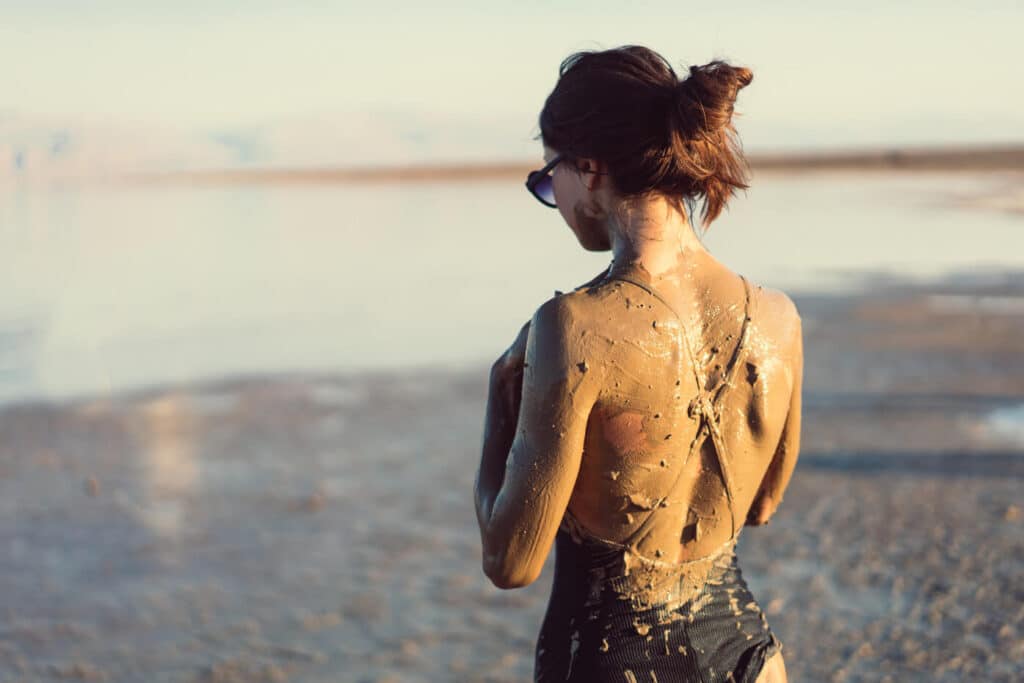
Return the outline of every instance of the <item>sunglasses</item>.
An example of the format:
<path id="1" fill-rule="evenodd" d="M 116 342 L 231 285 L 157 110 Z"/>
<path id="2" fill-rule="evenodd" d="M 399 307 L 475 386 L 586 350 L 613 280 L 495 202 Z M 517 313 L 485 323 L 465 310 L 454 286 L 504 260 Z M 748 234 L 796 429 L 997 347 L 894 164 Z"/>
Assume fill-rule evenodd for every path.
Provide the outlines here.
<path id="1" fill-rule="evenodd" d="M 529 172 L 526 182 L 527 189 L 543 204 L 549 207 L 557 208 L 554 195 L 552 172 L 559 162 L 563 160 L 563 156 L 560 154 L 554 157 L 543 169 Z"/>

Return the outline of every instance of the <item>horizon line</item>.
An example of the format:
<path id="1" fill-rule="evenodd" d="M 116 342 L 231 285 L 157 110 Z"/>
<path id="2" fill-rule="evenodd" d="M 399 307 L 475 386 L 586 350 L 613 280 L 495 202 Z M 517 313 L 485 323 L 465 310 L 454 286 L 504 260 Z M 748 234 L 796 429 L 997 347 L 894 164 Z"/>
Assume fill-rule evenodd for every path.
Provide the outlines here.
<path id="1" fill-rule="evenodd" d="M 234 184 L 278 182 L 307 183 L 366 183 L 480 181 L 523 176 L 535 169 L 536 163 L 506 160 L 490 162 L 427 162 L 419 164 L 344 166 L 320 166 L 233 168 L 131 173 L 120 176 L 122 180 L 147 183 L 191 181 Z M 1024 143 L 908 147 L 756 153 L 746 156 L 752 173 L 765 172 L 836 171 L 991 171 L 1024 170 Z"/>

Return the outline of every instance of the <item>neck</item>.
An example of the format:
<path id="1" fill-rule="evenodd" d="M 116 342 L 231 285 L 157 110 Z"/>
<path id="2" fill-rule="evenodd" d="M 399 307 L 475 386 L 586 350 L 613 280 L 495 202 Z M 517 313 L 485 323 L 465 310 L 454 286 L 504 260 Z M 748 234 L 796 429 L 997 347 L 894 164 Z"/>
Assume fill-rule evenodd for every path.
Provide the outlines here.
<path id="1" fill-rule="evenodd" d="M 616 212 L 609 214 L 606 224 L 612 249 L 613 257 L 609 272 L 619 272 L 626 269 L 637 268 L 647 271 L 652 281 L 681 278 L 693 270 L 701 259 L 709 254 L 691 227 L 681 204 L 675 206 L 662 197 L 632 204 L 624 203 Z"/>

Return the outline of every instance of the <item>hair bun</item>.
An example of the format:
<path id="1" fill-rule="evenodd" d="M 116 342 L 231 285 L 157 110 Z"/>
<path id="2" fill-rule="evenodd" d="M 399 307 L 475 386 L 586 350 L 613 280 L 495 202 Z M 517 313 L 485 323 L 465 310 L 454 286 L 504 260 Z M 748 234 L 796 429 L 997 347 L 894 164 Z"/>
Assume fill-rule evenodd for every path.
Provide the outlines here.
<path id="1" fill-rule="evenodd" d="M 679 120 L 684 130 L 691 134 L 716 132 L 730 125 L 738 92 L 752 82 L 753 76 L 751 70 L 743 67 L 735 67 L 719 59 L 704 65 L 695 65 L 690 67 L 688 77 L 677 84 L 676 91 L 676 106 Z"/>

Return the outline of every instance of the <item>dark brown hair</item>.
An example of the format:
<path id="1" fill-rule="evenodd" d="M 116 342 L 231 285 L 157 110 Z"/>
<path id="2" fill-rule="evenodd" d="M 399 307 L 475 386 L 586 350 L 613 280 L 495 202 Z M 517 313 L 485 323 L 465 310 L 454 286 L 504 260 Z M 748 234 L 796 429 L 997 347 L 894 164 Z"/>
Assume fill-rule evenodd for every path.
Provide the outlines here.
<path id="1" fill-rule="evenodd" d="M 690 66 L 688 77 L 681 81 L 667 60 L 647 47 L 629 45 L 602 51 L 575 52 L 561 63 L 558 83 L 546 100 L 539 119 L 542 142 L 571 161 L 585 157 L 605 162 L 616 189 L 625 197 L 655 193 L 682 198 L 689 204 L 703 197 L 703 220 L 705 227 L 718 217 L 735 190 L 747 188 L 748 168 L 732 119 L 734 103 L 739 90 L 752 82 L 752 71 L 717 60 L 701 66 Z"/>

